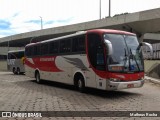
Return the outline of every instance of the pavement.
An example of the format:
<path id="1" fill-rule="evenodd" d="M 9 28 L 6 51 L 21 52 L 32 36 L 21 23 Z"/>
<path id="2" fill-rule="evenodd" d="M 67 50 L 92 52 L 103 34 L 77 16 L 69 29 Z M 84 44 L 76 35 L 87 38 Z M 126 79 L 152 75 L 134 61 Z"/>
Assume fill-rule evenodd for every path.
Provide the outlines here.
<path id="1" fill-rule="evenodd" d="M 160 79 L 153 78 L 148 76 L 145 76 L 145 80 L 146 80 L 153 83 L 158 84 L 160 84 Z"/>
<path id="2" fill-rule="evenodd" d="M 140 88 L 129 89 L 125 89 L 117 91 L 104 91 L 88 88 L 86 93 L 81 93 L 77 91 L 71 86 L 57 83 L 48 81 L 43 81 L 42 84 L 37 84 L 34 78 L 30 78 L 24 75 L 15 75 L 10 72 L 0 72 L 0 116 L 2 112 L 8 111 L 6 112 L 21 112 L 19 113 L 28 112 L 38 112 L 42 113 L 42 117 L 17 117 L 13 114 L 11 118 L 7 117 L 0 117 L 0 120 L 53 120 L 51 119 L 58 120 L 116 120 L 160 120 L 160 117 L 106 117 L 102 117 L 98 116 L 100 111 L 116 111 L 120 112 L 119 115 L 124 113 L 120 111 L 131 111 L 135 112 L 139 111 L 146 112 L 150 111 L 153 112 L 160 111 L 160 95 L 159 93 L 160 89 L 160 85 L 150 82 L 149 83 L 150 79 L 145 77 L 146 79 L 144 86 Z M 66 117 L 62 117 L 62 116 L 66 114 L 64 111 L 68 111 L 71 115 L 75 111 L 78 117 L 71 117 L 73 116 Z M 51 112 L 56 113 L 53 111 L 60 111 L 61 117 L 54 116 L 46 115 Z M 86 112 L 91 112 L 94 111 L 90 116 L 86 116 Z M 80 116 L 81 113 L 85 115 L 84 117 Z M 91 115 L 94 114 L 95 118 Z M 109 115 L 115 115 L 113 113 Z"/>

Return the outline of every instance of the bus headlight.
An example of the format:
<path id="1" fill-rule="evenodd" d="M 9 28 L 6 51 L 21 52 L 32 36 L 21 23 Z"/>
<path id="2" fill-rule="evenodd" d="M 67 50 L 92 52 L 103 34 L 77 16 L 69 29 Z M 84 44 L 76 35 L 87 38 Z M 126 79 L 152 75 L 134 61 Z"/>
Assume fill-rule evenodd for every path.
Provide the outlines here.
<path id="1" fill-rule="evenodd" d="M 110 81 L 116 82 L 120 82 L 122 80 L 115 78 L 110 78 Z"/>

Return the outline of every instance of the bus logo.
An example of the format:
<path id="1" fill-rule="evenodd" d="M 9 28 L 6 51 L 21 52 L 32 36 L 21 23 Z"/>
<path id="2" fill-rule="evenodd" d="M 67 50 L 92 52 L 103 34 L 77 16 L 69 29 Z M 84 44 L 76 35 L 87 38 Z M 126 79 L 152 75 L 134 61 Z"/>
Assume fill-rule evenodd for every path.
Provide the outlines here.
<path id="1" fill-rule="evenodd" d="M 11 112 L 2 112 L 2 117 L 11 117 Z"/>

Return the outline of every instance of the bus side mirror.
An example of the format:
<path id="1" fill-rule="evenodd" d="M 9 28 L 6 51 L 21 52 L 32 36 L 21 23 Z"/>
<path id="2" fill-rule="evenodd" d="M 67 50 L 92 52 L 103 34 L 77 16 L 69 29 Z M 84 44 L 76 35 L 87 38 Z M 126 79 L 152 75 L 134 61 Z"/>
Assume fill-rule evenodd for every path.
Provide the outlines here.
<path id="1" fill-rule="evenodd" d="M 140 42 L 140 46 L 147 46 L 150 50 L 151 55 L 153 55 L 153 49 L 152 45 L 146 42 L 142 42 L 141 44 Z"/>
<path id="2" fill-rule="evenodd" d="M 105 45 L 107 49 L 107 55 L 112 55 L 113 53 L 112 43 L 108 40 L 104 40 Z"/>

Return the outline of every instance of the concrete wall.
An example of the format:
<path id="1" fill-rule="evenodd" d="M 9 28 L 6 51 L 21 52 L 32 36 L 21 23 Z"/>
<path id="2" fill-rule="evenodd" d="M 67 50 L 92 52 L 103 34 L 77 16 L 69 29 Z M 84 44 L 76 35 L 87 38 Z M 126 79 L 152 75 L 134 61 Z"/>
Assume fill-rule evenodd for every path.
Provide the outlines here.
<path id="1" fill-rule="evenodd" d="M 7 71 L 7 61 L 1 60 L 0 63 L 0 71 Z"/>
<path id="2" fill-rule="evenodd" d="M 7 55 L 8 51 L 15 50 L 21 50 L 25 48 L 23 47 L 0 47 L 0 55 Z"/>
<path id="3" fill-rule="evenodd" d="M 156 8 L 158 9 L 155 9 L 144 11 L 133 13 L 121 15 L 113 17 L 106 18 L 98 20 L 91 21 L 87 22 L 69 25 L 64 26 L 56 27 L 40 30 L 28 32 L 5 37 L 4 38 L 0 38 L 0 43 L 11 41 L 15 41 L 19 40 L 22 41 L 27 38 L 31 38 L 37 36 L 54 35 L 68 33 L 73 33 L 73 32 L 85 30 L 97 28 L 106 28 L 115 29 L 126 30 L 138 33 L 159 32 L 160 30 L 160 8 Z"/>
<path id="4" fill-rule="evenodd" d="M 160 79 L 160 60 L 146 60 L 144 61 L 145 65 L 145 73 L 149 76 L 155 78 Z"/>

